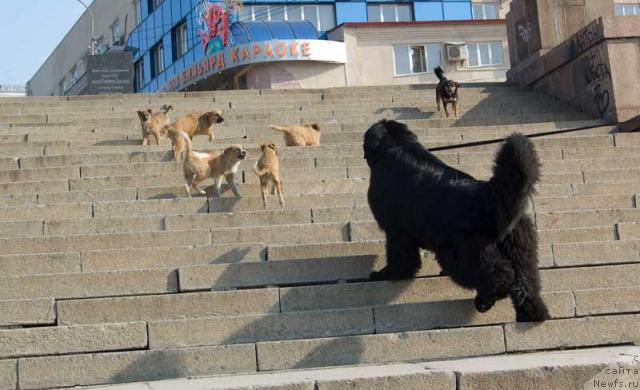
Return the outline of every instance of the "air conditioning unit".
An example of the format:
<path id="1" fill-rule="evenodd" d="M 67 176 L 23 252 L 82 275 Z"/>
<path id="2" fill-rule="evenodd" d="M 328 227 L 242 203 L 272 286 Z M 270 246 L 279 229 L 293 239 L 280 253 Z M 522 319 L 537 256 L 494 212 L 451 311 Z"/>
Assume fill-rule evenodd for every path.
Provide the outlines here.
<path id="1" fill-rule="evenodd" d="M 468 49 L 466 44 L 462 43 L 448 43 L 446 47 L 447 47 L 447 56 L 448 60 L 452 62 L 459 61 L 468 60 Z"/>

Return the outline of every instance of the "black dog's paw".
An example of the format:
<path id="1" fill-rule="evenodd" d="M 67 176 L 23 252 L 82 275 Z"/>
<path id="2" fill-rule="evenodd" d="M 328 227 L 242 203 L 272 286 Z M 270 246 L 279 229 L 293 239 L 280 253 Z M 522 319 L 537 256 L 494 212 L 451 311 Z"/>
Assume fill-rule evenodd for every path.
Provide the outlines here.
<path id="1" fill-rule="evenodd" d="M 485 297 L 481 298 L 480 296 L 476 296 L 474 300 L 474 304 L 477 311 L 481 313 L 484 313 L 488 311 L 494 306 L 495 302 L 496 301 Z"/>

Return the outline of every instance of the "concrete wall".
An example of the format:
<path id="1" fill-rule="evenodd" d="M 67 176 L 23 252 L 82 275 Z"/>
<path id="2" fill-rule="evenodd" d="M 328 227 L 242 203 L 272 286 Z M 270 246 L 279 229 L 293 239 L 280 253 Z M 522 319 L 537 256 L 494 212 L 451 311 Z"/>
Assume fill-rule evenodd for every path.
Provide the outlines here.
<path id="1" fill-rule="evenodd" d="M 247 80 L 247 88 L 252 89 L 280 89 L 315 88 L 344 87 L 346 84 L 344 64 L 336 64 L 308 61 L 310 62 L 285 62 L 257 65 L 248 68 L 246 72 L 240 73 L 235 79 L 236 84 L 235 87 L 238 88 L 239 83 L 238 79 L 244 74 Z"/>
<path id="2" fill-rule="evenodd" d="M 576 0 L 571 2 L 557 1 L 557 15 L 567 15 L 566 9 L 573 9 L 577 16 L 566 20 L 550 32 L 545 26 L 556 23 L 558 19 L 549 20 L 550 12 L 540 13 L 536 19 L 527 19 L 541 31 L 537 36 L 531 36 L 530 42 L 540 41 L 540 46 L 536 51 L 533 46 L 525 47 L 521 36 L 516 35 L 513 29 L 527 15 L 534 15 L 530 10 L 546 4 L 547 0 L 517 0 L 512 5 L 512 10 L 508 18 L 509 37 L 513 49 L 511 55 L 515 57 L 514 66 L 508 73 L 508 78 L 517 83 L 537 89 L 571 103 L 586 112 L 610 122 L 621 122 L 640 116 L 640 16 L 614 16 L 613 0 Z M 583 21 L 599 12 L 603 15 L 585 24 L 571 35 L 566 36 Z M 563 41 L 554 46 L 554 40 L 566 37 Z"/>
<path id="3" fill-rule="evenodd" d="M 61 95 L 60 83 L 68 74 L 74 65 L 78 66 L 80 76 L 84 71 L 84 57 L 88 54 L 91 36 L 91 17 L 86 10 L 76 23 L 67 34 L 28 83 L 29 93 L 36 96 Z M 126 31 L 131 32 L 136 23 L 136 9 L 132 0 L 95 0 L 90 7 L 95 17 L 94 21 L 95 39 L 103 38 L 105 43 L 112 44 L 112 36 L 110 28 L 118 17 L 124 33 L 125 29 L 125 18 L 128 14 Z"/>
<path id="4" fill-rule="evenodd" d="M 430 72 L 422 74 L 404 75 L 395 75 L 394 53 L 393 49 L 394 45 L 403 45 L 437 43 L 442 45 L 442 66 L 448 77 L 461 82 L 493 82 L 506 80 L 506 72 L 510 67 L 506 29 L 504 23 L 484 24 L 467 24 L 445 23 L 446 24 L 423 25 L 417 24 L 394 27 L 344 27 L 341 33 L 347 48 L 347 82 L 349 86 L 430 83 L 437 82 L 437 78 Z M 498 66 L 475 68 L 468 67 L 468 62 L 448 62 L 446 54 L 445 42 L 457 42 L 476 43 L 502 41 L 503 53 L 503 64 Z"/>

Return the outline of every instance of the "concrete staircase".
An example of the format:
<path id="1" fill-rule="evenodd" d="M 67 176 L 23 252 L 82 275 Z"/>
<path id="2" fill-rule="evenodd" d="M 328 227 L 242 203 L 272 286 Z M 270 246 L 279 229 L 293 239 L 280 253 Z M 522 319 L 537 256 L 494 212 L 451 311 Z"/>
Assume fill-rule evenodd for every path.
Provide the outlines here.
<path id="1" fill-rule="evenodd" d="M 640 135 L 610 133 L 612 129 L 542 95 L 498 84 L 465 86 L 460 119 L 441 119 L 436 111 L 432 85 L 319 90 L 249 91 L 69 98 L 2 99 L 0 107 L 0 389 L 40 389 L 173 379 L 167 382 L 125 385 L 122 389 L 422 389 L 579 388 L 615 360 L 637 365 L 640 352 L 631 348 L 640 338 L 640 216 L 636 193 L 640 188 Z M 369 272 L 384 265 L 384 243 L 367 206 L 368 169 L 362 157 L 361 134 L 371 123 L 384 116 L 406 121 L 429 147 L 493 138 L 516 131 L 531 132 L 588 125 L 602 125 L 592 130 L 534 140 L 544 164 L 544 179 L 529 209 L 539 231 L 544 297 L 554 318 L 543 324 L 516 324 L 510 303 L 503 301 L 485 315 L 473 312 L 472 294 L 439 275 L 437 264 L 428 253 L 418 279 L 408 282 L 366 282 Z M 243 143 L 250 154 L 239 180 L 243 198 L 185 197 L 180 163 L 170 162 L 169 141 L 160 146 L 141 147 L 136 110 L 173 104 L 172 118 L 190 111 L 223 108 L 226 123 L 216 129 L 216 140 L 211 144 L 196 136 L 196 148 L 220 148 L 231 143 Z M 318 122 L 322 130 L 322 147 L 279 149 L 287 207 L 280 210 L 274 197 L 264 211 L 252 165 L 259 154 L 258 143 L 272 139 L 282 146 L 281 136 L 266 129 L 270 123 Z M 489 176 L 495 145 L 438 152 L 442 159 L 483 179 Z"/>

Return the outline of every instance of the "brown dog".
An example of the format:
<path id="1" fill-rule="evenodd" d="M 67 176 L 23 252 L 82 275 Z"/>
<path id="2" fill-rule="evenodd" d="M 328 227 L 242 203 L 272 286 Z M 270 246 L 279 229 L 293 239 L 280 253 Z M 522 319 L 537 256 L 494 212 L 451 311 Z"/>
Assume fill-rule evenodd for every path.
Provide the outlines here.
<path id="1" fill-rule="evenodd" d="M 262 155 L 253 168 L 255 174 L 259 176 L 264 209 L 267 209 L 267 200 L 268 186 L 270 181 L 278 194 L 280 206 L 284 207 L 285 203 L 283 195 L 279 173 L 279 161 L 275 144 L 271 143 L 267 144 L 262 144 L 261 146 Z"/>
<path id="2" fill-rule="evenodd" d="M 142 132 L 142 145 L 145 146 L 149 144 L 149 137 L 152 136 L 156 139 L 156 145 L 160 145 L 160 138 L 167 136 L 167 132 L 165 128 L 170 122 L 168 112 L 174 108 L 170 105 L 164 105 L 159 112 L 154 113 L 152 109 L 149 109 L 145 111 L 137 111 L 140 120 Z"/>
<path id="3" fill-rule="evenodd" d="M 203 113 L 192 113 L 182 117 L 177 120 L 171 125 L 167 127 L 168 134 L 172 141 L 172 148 L 175 161 L 179 161 L 181 155 L 185 149 L 186 145 L 183 138 L 179 135 L 179 131 L 184 132 L 191 140 L 196 135 L 209 135 L 209 141 L 214 141 L 213 125 L 223 123 L 222 111 L 210 111 Z"/>
<path id="4" fill-rule="evenodd" d="M 235 177 L 237 173 L 240 162 L 246 158 L 246 152 L 241 145 L 235 145 L 228 147 L 223 152 L 200 153 L 192 150 L 192 142 L 188 135 L 180 130 L 179 135 L 184 141 L 186 146 L 186 154 L 183 164 L 183 171 L 185 179 L 185 187 L 189 196 L 191 196 L 191 187 L 201 194 L 207 193 L 199 187 L 200 183 L 210 177 L 215 179 L 216 196 L 221 196 L 221 184 L 224 177 L 237 198 L 241 196 L 235 182 Z"/>
<path id="5" fill-rule="evenodd" d="M 320 130 L 317 124 L 313 123 L 314 124 L 306 124 L 302 126 L 298 126 L 284 127 L 272 125 L 269 127 L 273 130 L 283 132 L 286 146 L 316 146 L 320 145 Z"/>

